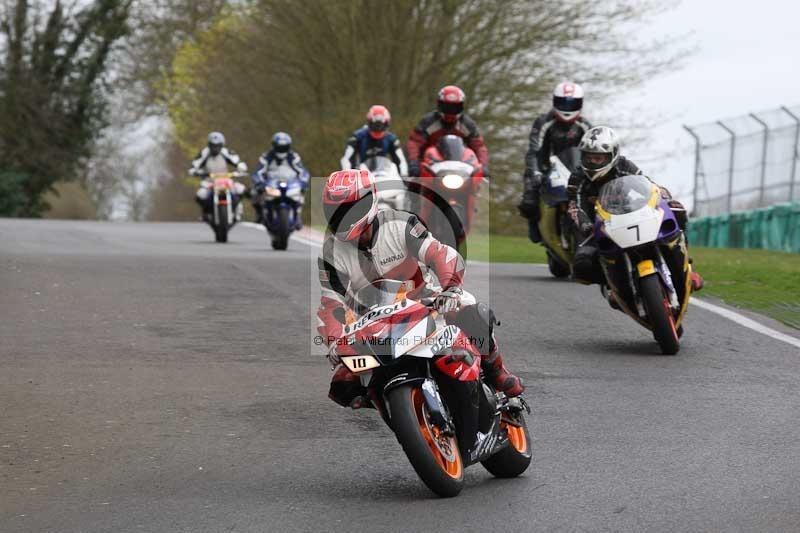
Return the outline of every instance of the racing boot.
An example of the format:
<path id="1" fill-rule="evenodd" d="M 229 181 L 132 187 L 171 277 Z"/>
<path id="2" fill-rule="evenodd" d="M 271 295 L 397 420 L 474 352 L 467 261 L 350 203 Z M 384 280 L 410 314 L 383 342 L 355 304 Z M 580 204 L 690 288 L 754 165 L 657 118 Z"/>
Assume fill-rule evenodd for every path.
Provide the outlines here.
<path id="1" fill-rule="evenodd" d="M 503 362 L 503 357 L 494 345 L 490 354 L 482 357 L 481 364 L 484 374 L 488 381 L 491 382 L 496 389 L 504 393 L 509 397 L 519 396 L 524 390 L 524 385 L 521 379 L 508 371 Z"/>
<path id="2" fill-rule="evenodd" d="M 702 277 L 698 272 L 692 271 L 690 274 L 690 280 L 692 288 L 692 292 L 696 292 L 701 290 L 704 286 L 704 281 Z"/>
<path id="3" fill-rule="evenodd" d="M 363 407 L 365 403 L 361 398 L 366 396 L 366 388 L 362 385 L 359 377 L 343 365 L 339 365 L 336 369 L 332 377 L 329 392 L 329 398 L 341 406 L 357 408 Z"/>
<path id="4" fill-rule="evenodd" d="M 701 291 L 704 286 L 704 281 L 701 275 L 694 270 L 693 260 L 690 258 L 688 263 L 692 266 L 692 270 L 690 274 L 690 281 L 693 292 Z"/>

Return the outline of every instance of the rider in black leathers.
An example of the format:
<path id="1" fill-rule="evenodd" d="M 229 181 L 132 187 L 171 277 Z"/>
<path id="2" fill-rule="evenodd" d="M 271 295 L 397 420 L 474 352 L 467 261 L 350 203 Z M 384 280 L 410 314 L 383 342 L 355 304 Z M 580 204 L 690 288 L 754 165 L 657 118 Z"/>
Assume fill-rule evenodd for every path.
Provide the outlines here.
<path id="1" fill-rule="evenodd" d="M 571 175 L 567 190 L 569 202 L 568 212 L 576 234 L 576 240 L 579 244 L 573 260 L 573 272 L 575 280 L 585 283 L 605 283 L 599 263 L 598 251 L 593 238 L 593 225 L 595 218 L 595 206 L 601 187 L 608 182 L 623 176 L 642 174 L 641 170 L 631 161 L 620 155 L 619 141 L 611 128 L 601 126 L 591 129 L 580 142 L 581 164 Z M 688 219 L 684 206 L 678 201 L 673 199 L 671 193 L 665 188 L 657 184 L 660 189 L 662 198 L 667 200 L 681 230 L 685 231 Z M 702 289 L 703 280 L 694 270 L 691 274 L 694 291 Z"/>
<path id="2" fill-rule="evenodd" d="M 562 153 L 566 148 L 577 147 L 584 134 L 591 128 L 591 124 L 581 116 L 583 90 L 579 85 L 564 81 L 555 88 L 553 98 L 553 108 L 548 112 L 539 116 L 532 125 L 529 140 L 529 147 L 525 157 L 524 190 L 522 200 L 518 207 L 521 215 L 529 220 L 529 237 L 534 243 L 542 242 L 538 226 L 539 216 L 539 191 L 543 175 L 550 171 L 550 155 Z"/>

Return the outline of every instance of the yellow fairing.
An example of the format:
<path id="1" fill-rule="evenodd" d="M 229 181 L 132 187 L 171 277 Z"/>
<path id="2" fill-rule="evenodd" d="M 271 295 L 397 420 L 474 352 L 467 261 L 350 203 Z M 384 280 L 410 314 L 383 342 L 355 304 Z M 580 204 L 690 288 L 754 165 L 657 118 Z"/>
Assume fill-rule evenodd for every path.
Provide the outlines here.
<path id="1" fill-rule="evenodd" d="M 653 260 L 645 260 L 638 263 L 637 268 L 640 279 L 641 278 L 654 274 L 656 271 Z"/>
<path id="2" fill-rule="evenodd" d="M 572 264 L 572 259 L 571 254 L 562 247 L 558 224 L 558 208 L 547 205 L 544 201 L 540 201 L 540 213 L 539 230 L 542 236 L 542 238 L 548 249 L 566 264 Z"/>

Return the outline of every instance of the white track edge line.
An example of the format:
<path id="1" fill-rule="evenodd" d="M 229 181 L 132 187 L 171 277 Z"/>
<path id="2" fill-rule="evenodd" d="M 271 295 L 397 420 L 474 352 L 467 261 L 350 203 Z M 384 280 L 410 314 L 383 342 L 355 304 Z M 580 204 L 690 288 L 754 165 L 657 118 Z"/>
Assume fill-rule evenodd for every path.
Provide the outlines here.
<path id="1" fill-rule="evenodd" d="M 691 303 L 710 312 L 717 314 L 734 322 L 742 326 L 772 338 L 800 348 L 800 339 L 783 333 L 771 328 L 745 316 L 736 312 L 693 297 Z"/>

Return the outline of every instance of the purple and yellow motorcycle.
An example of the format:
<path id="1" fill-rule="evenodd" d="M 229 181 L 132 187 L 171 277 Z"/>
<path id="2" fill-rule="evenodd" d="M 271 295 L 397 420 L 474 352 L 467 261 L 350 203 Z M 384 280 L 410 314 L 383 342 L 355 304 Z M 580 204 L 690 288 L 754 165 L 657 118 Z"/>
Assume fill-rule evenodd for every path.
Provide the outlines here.
<path id="1" fill-rule="evenodd" d="M 600 261 L 610 293 L 609 300 L 612 306 L 626 313 L 643 326 L 651 330 L 663 353 L 670 355 L 676 354 L 680 347 L 679 340 L 683 332 L 682 324 L 692 292 L 690 275 L 692 267 L 688 259 L 686 238 L 666 200 L 662 198 L 660 188 L 646 177 L 639 175 L 619 177 L 602 186 L 596 205 L 596 218 L 594 234 L 599 250 Z"/>

